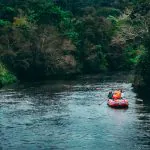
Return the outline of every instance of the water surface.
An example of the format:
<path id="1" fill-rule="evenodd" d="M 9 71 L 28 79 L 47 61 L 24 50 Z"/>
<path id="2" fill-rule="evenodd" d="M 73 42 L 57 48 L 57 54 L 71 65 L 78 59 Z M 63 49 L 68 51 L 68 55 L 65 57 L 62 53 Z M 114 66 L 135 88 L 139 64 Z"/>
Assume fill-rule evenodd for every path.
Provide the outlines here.
<path id="1" fill-rule="evenodd" d="M 12 89 L 7 88 L 0 91 L 0 149 L 7 150 L 41 150 L 39 149 L 47 150 L 102 150 L 150 150 L 150 105 L 142 103 L 142 100 L 137 98 L 135 93 L 133 92 L 131 84 L 124 80 L 120 81 L 116 80 L 111 81 L 111 77 L 102 80 L 96 79 L 84 78 L 74 81 L 57 81 L 22 85 L 18 88 Z M 107 106 L 106 102 L 102 103 L 103 101 L 107 99 L 107 95 L 109 91 L 118 88 L 122 88 L 125 92 L 126 97 L 129 101 L 129 109 L 113 109 Z"/>

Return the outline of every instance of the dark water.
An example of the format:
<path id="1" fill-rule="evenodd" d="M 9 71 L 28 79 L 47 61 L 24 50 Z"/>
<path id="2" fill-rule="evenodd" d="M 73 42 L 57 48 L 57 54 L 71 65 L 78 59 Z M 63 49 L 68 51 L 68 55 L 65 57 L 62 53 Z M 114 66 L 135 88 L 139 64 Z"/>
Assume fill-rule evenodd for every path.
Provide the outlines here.
<path id="1" fill-rule="evenodd" d="M 141 99 L 136 98 L 136 94 L 132 90 L 131 83 L 124 81 L 111 80 L 107 79 L 102 80 L 86 78 L 83 78 L 77 81 L 59 81 L 51 83 L 37 83 L 31 86 L 31 85 L 22 86 L 16 89 L 4 89 L 0 91 L 0 149 L 7 150 L 84 150 L 150 150 L 150 105 L 143 103 Z M 126 97 L 129 101 L 129 109 L 113 109 L 108 107 L 105 101 L 102 105 L 98 105 L 107 98 L 108 91 L 117 88 L 122 88 L 125 92 Z"/>

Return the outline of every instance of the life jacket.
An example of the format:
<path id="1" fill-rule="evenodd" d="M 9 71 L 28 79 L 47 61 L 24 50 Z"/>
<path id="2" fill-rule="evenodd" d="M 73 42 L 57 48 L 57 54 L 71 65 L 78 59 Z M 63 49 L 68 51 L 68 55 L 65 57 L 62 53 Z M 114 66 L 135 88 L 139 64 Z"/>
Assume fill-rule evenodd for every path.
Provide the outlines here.
<path id="1" fill-rule="evenodd" d="M 120 99 L 121 97 L 121 92 L 119 91 L 114 91 L 113 95 L 113 99 Z"/>

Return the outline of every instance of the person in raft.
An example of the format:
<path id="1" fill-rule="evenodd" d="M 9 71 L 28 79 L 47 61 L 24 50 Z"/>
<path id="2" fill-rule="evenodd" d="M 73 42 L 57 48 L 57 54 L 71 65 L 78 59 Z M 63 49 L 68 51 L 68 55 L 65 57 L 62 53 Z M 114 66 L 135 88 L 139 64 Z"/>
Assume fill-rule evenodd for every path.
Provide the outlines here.
<path id="1" fill-rule="evenodd" d="M 113 92 L 111 90 L 108 95 L 109 100 L 110 99 L 113 99 Z"/>
<path id="2" fill-rule="evenodd" d="M 121 99 L 123 98 L 123 94 L 122 89 L 117 89 L 119 90 L 115 90 L 112 97 L 114 100 Z"/>

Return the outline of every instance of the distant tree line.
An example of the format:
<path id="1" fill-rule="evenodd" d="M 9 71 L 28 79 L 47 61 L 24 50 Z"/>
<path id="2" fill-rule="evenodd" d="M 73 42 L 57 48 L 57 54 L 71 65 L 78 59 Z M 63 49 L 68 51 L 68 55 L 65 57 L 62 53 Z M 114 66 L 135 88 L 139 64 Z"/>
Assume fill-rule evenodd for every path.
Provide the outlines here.
<path id="1" fill-rule="evenodd" d="M 58 78 L 84 73 L 98 73 L 110 71 L 126 71 L 135 70 L 137 75 L 134 84 L 136 88 L 145 86 L 148 89 L 150 81 L 149 78 L 150 72 L 149 35 L 149 31 L 150 27 L 149 14 L 150 9 L 148 0 L 101 0 L 51 0 L 0 0 L 0 62 L 5 70 L 9 70 L 8 73 L 15 75 L 18 80 L 36 80 Z"/>

